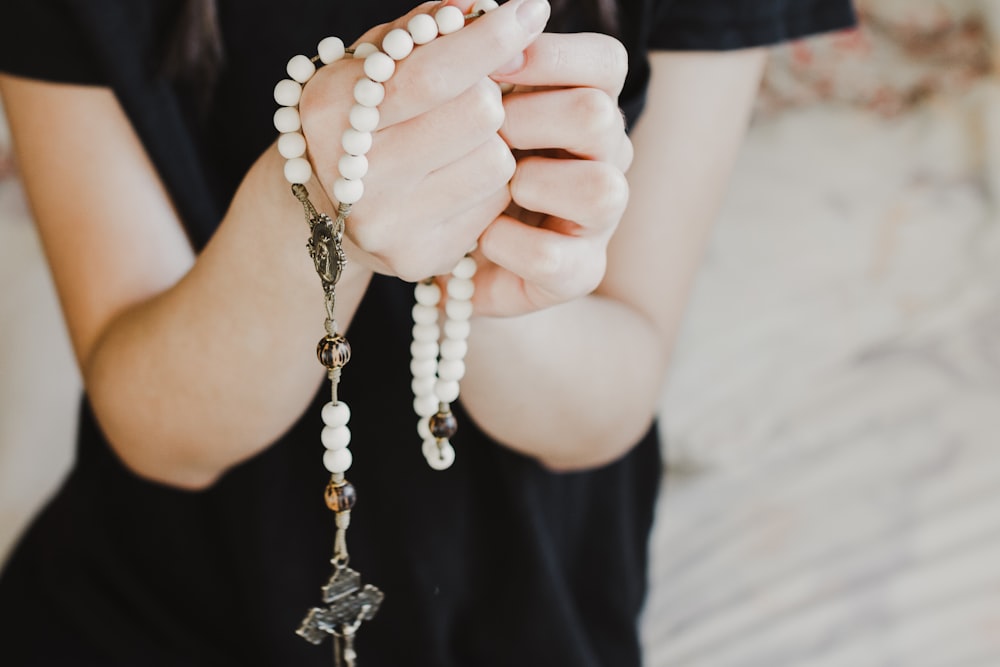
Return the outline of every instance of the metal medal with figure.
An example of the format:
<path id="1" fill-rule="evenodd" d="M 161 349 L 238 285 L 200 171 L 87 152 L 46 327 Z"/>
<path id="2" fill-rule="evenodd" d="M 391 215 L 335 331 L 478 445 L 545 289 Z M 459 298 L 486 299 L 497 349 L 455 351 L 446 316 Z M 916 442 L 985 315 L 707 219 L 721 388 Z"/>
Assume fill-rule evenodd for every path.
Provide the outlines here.
<path id="1" fill-rule="evenodd" d="M 308 641 L 319 645 L 328 634 L 333 637 L 335 666 L 340 667 L 356 667 L 357 655 L 354 646 L 354 637 L 361 624 L 374 618 L 384 598 L 382 591 L 372 585 L 362 585 L 360 573 L 350 568 L 346 537 L 352 510 L 357 498 L 355 489 L 342 473 L 333 473 L 325 493 L 326 504 L 335 515 L 336 529 L 333 560 L 334 572 L 322 591 L 322 605 L 309 609 L 296 633 Z M 311 202 L 305 186 L 297 184 L 291 189 L 301 203 L 311 232 L 307 246 L 324 291 L 327 314 L 326 324 L 327 334 L 318 344 L 317 355 L 327 369 L 331 385 L 331 404 L 335 406 L 339 403 L 337 395 L 341 369 L 350 359 L 350 346 L 345 338 L 337 332 L 334 316 L 335 288 L 347 261 L 342 246 L 345 221 L 350 212 L 350 205 L 340 204 L 336 220 L 318 212 Z"/>

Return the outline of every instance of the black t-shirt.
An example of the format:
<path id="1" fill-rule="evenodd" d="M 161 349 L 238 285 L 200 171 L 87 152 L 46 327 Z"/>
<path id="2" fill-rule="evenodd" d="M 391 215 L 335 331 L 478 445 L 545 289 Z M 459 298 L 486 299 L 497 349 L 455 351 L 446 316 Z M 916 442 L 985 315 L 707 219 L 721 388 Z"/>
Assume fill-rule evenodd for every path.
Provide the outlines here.
<path id="1" fill-rule="evenodd" d="M 655 430 L 618 462 L 595 471 L 557 475 L 490 440 L 457 408 L 462 429 L 455 439 L 458 458 L 443 474 L 426 468 L 413 427 L 408 370 L 411 290 L 396 280 L 376 276 L 348 332 L 354 351 L 340 394 L 351 406 L 355 462 L 350 475 L 360 495 L 349 536 L 353 565 L 387 593 L 382 611 L 358 636 L 362 665 L 630 667 L 641 663 L 635 622 L 644 598 L 647 541 L 661 468 Z M 141 480 L 120 465 L 84 400 L 75 466 L 66 483 L 25 534 L 0 577 L 0 617 L 5 665 L 330 665 L 329 648 L 311 647 L 292 633 L 331 572 L 332 519 L 321 498 L 327 475 L 320 462 L 321 392 L 290 432 L 256 457 L 234 468 L 207 492 L 184 492 Z M 412 2 L 347 3 L 330 0 L 219 0 L 227 63 L 206 110 L 187 90 L 158 76 L 160 59 L 179 4 L 165 0 L 33 0 L 7 3 L 0 14 L 0 71 L 49 80 L 106 85 L 114 89 L 161 176 L 195 245 L 200 248 L 212 234 L 243 173 L 273 139 L 271 92 L 290 56 L 307 51 L 328 33 L 352 40 L 370 26 L 409 10 Z M 644 59 L 648 49 L 726 49 L 754 46 L 851 24 L 848 0 L 629 0 L 622 3 L 621 37 L 630 51 L 631 71 L 622 102 L 633 119 L 641 107 L 648 70 Z M 594 28 L 581 19 L 572 29 Z"/>

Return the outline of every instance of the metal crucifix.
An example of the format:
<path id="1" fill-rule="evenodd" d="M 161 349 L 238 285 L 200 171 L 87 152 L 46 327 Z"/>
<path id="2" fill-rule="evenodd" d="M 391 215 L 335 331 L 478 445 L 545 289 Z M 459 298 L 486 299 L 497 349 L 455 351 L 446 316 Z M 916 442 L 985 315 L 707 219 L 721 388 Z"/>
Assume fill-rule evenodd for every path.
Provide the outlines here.
<path id="1" fill-rule="evenodd" d="M 361 623 L 374 618 L 384 598 L 383 592 L 371 584 L 362 586 L 359 572 L 344 566 L 336 570 L 327 585 L 323 587 L 323 600 L 328 606 L 311 608 L 296 633 L 313 644 L 320 644 L 327 633 L 333 635 L 335 644 L 335 658 L 337 667 L 356 667 L 356 654 L 353 647 L 354 636 Z"/>

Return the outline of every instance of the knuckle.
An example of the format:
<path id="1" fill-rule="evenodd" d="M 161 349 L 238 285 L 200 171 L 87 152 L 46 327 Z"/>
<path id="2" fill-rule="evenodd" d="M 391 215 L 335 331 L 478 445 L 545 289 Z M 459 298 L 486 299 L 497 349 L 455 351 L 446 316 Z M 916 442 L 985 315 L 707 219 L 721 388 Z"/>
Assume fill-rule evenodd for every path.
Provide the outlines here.
<path id="1" fill-rule="evenodd" d="M 594 200 L 593 204 L 604 216 L 615 217 L 620 216 L 625 209 L 629 199 L 629 184 L 622 171 L 607 163 L 599 162 L 594 162 L 590 174 L 588 189 L 592 194 Z"/>
<path id="2" fill-rule="evenodd" d="M 577 96 L 575 114 L 584 122 L 587 132 L 592 136 L 606 136 L 610 134 L 617 134 L 622 131 L 623 126 L 620 113 L 612 99 L 606 93 L 594 88 L 582 88 L 575 92 Z"/>
<path id="3" fill-rule="evenodd" d="M 566 259 L 564 250 L 561 245 L 543 240 L 540 241 L 531 246 L 529 259 L 534 280 L 541 283 L 560 283 L 566 274 Z"/>
<path id="4" fill-rule="evenodd" d="M 471 89 L 471 103 L 470 116 L 484 134 L 495 134 L 503 125 L 505 118 L 505 111 L 499 87 L 489 79 L 484 79 Z"/>
<path id="5" fill-rule="evenodd" d="M 602 54 L 606 68 L 610 72 L 614 79 L 618 84 L 618 90 L 623 86 L 628 70 L 628 51 L 621 41 L 608 36 L 604 41 L 605 43 Z"/>
<path id="6" fill-rule="evenodd" d="M 487 142 L 488 157 L 493 173 L 493 184 L 498 187 L 511 181 L 516 171 L 517 166 L 516 161 L 509 147 L 503 139 L 496 134 Z"/>

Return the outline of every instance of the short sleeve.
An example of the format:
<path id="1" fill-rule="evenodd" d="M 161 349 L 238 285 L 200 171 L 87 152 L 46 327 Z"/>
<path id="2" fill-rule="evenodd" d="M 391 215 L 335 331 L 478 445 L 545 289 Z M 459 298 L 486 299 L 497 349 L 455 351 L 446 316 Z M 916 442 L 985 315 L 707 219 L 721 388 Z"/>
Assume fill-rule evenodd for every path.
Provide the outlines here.
<path id="1" fill-rule="evenodd" d="M 85 84 L 103 84 L 105 79 L 88 35 L 68 0 L 18 0 L 4 3 L 0 13 L 0 71 L 14 75 L 57 82 Z"/>
<path id="2" fill-rule="evenodd" d="M 653 23 L 649 35 L 648 48 L 655 50 L 696 50 L 719 51 L 770 45 L 814 34 L 847 28 L 855 24 L 855 16 L 850 0 L 668 0 L 658 4 L 654 10 Z"/>

